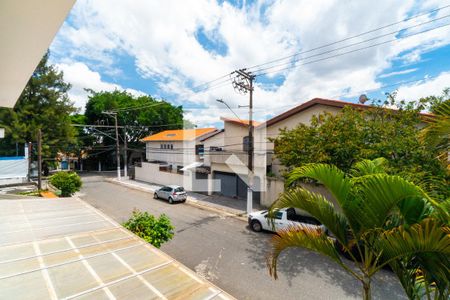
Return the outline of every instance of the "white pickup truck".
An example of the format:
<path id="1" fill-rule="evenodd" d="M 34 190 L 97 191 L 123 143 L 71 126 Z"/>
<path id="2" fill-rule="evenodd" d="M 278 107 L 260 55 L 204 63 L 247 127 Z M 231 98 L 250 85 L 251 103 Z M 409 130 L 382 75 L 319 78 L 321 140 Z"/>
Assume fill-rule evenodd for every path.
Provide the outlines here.
<path id="1" fill-rule="evenodd" d="M 322 229 L 322 230 L 326 231 L 326 228 L 319 221 L 314 218 L 310 216 L 302 215 L 297 213 L 294 208 L 283 208 L 276 212 L 274 216 L 273 225 L 268 218 L 268 211 L 266 210 L 250 213 L 248 219 L 248 224 L 252 230 L 258 232 L 264 230 L 273 231 L 275 232 L 281 229 L 285 229 L 290 227 L 299 225 Z"/>

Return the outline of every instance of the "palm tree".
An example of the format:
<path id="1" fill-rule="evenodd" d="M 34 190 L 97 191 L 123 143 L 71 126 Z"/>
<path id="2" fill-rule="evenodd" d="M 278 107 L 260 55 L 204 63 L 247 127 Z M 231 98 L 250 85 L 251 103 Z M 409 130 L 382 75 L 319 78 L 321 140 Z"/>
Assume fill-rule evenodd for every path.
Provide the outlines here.
<path id="1" fill-rule="evenodd" d="M 301 247 L 320 253 L 329 257 L 362 283 L 364 299 L 371 299 L 371 279 L 373 275 L 388 264 L 399 278 L 409 298 L 420 298 L 425 295 L 446 299 L 449 295 L 450 237 L 449 214 L 445 206 L 431 199 L 420 187 L 397 176 L 387 175 L 384 170 L 385 159 L 378 159 L 373 161 L 364 161 L 357 164 L 349 176 L 345 174 L 335 166 L 323 164 L 311 164 L 292 170 L 287 180 L 287 185 L 291 186 L 301 179 L 306 178 L 312 179 L 322 184 L 335 197 L 336 205 L 329 201 L 323 195 L 309 191 L 299 186 L 294 186 L 283 193 L 270 209 L 270 215 L 280 208 L 293 207 L 306 211 L 326 226 L 330 235 L 322 231 L 300 226 L 280 231 L 272 240 L 268 264 L 270 274 L 277 279 L 277 261 L 281 252 L 289 247 Z M 347 256 L 356 263 L 357 268 L 352 268 L 341 256 L 336 246 L 340 246 Z"/>
<path id="2" fill-rule="evenodd" d="M 424 142 L 429 146 L 439 150 L 440 153 L 439 158 L 445 163 L 449 166 L 448 162 L 450 145 L 450 100 L 446 100 L 437 106 L 434 110 L 434 114 L 427 118 L 427 126 L 421 131 L 420 138 Z"/>

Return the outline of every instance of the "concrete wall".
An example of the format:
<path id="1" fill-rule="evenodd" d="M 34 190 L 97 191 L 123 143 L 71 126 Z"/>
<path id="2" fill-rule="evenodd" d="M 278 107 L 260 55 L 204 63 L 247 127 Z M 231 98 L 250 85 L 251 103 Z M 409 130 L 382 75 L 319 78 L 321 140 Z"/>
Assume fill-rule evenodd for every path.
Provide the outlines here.
<path id="1" fill-rule="evenodd" d="M 208 182 L 208 179 L 195 179 L 195 174 L 186 171 L 184 175 L 176 173 L 168 172 L 159 170 L 159 164 L 143 162 L 141 167 L 135 167 L 135 179 L 146 182 L 161 185 L 176 185 L 183 186 L 186 190 L 190 191 L 203 192 L 208 192 L 208 189 L 213 189 L 214 187 L 213 183 Z M 211 175 L 207 178 L 211 179 Z"/>
<path id="2" fill-rule="evenodd" d="M 191 142 L 175 141 L 171 142 L 167 141 L 161 142 L 155 142 L 146 142 L 146 159 L 149 161 L 163 161 L 172 164 L 183 166 L 196 161 L 197 157 L 195 154 L 195 142 Z M 161 144 L 173 145 L 173 149 L 161 149 Z"/>
<path id="3" fill-rule="evenodd" d="M 300 123 L 304 124 L 309 125 L 313 115 L 318 115 L 322 113 L 327 112 L 334 114 L 336 114 L 342 109 L 340 108 L 322 105 L 318 104 L 320 105 L 315 105 L 301 112 L 291 116 L 273 125 L 266 128 L 266 136 L 274 138 L 278 136 L 279 130 L 284 128 L 291 129 L 297 127 Z M 273 150 L 273 143 L 267 143 L 267 150 Z"/>
<path id="4" fill-rule="evenodd" d="M 261 201 L 261 205 L 267 207 L 268 207 L 278 198 L 280 194 L 284 192 L 284 181 L 278 178 L 266 177 L 266 191 L 262 194 Z"/>
<path id="5" fill-rule="evenodd" d="M 174 173 L 165 172 L 159 170 L 159 164 L 156 164 L 143 162 L 141 167 L 135 167 L 135 179 L 151 183 L 162 185 L 178 185 L 183 186 L 183 175 Z"/>
<path id="6" fill-rule="evenodd" d="M 240 125 L 230 122 L 224 122 L 225 135 L 224 136 L 224 143 L 225 145 L 224 150 L 231 151 L 243 151 L 243 138 L 248 135 L 248 128 L 249 127 Z"/>

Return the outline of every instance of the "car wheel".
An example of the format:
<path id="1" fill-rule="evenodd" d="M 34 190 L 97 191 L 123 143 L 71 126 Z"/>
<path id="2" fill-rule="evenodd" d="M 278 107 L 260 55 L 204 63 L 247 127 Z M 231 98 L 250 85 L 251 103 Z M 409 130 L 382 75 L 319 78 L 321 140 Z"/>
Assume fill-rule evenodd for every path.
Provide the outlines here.
<path id="1" fill-rule="evenodd" d="M 170 204 L 173 204 L 174 202 L 172 197 L 168 197 L 170 198 L 168 200 Z"/>
<path id="2" fill-rule="evenodd" d="M 251 229 L 256 232 L 258 232 L 262 231 L 262 226 L 260 222 L 256 220 L 252 220 L 250 226 L 251 224 Z"/>
<path id="3" fill-rule="evenodd" d="M 153 197 L 154 199 L 158 199 L 159 198 L 156 192 L 154 192 L 154 196 Z"/>

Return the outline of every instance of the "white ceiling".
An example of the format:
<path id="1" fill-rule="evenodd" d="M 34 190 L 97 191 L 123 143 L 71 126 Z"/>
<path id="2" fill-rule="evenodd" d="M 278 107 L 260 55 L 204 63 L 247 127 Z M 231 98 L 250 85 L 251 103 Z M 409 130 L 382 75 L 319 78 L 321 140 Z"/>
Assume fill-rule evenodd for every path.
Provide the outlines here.
<path id="1" fill-rule="evenodd" d="M 40 60 L 47 50 L 56 34 L 76 0 L 0 0 L 0 7 L 0 107 L 13 107 L 33 72 Z"/>

